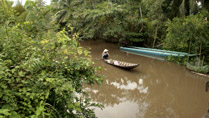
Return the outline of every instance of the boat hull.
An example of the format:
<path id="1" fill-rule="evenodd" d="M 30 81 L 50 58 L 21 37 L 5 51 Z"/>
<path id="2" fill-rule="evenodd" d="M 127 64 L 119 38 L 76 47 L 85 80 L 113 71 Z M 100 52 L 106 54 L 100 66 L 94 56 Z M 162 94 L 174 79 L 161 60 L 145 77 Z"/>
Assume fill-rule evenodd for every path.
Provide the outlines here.
<path id="1" fill-rule="evenodd" d="M 120 47 L 120 50 L 136 54 L 148 55 L 152 56 L 165 57 L 171 56 L 178 57 L 192 56 L 196 56 L 195 54 L 191 54 L 183 52 L 170 51 L 166 50 L 155 49 L 149 48 L 135 47 L 131 46 L 133 47 Z"/>
<path id="2" fill-rule="evenodd" d="M 138 64 L 130 63 L 116 60 L 111 59 L 107 59 L 103 61 L 107 62 L 106 63 L 120 68 L 127 69 L 132 69 L 137 67 L 138 66 L 140 65 Z"/>

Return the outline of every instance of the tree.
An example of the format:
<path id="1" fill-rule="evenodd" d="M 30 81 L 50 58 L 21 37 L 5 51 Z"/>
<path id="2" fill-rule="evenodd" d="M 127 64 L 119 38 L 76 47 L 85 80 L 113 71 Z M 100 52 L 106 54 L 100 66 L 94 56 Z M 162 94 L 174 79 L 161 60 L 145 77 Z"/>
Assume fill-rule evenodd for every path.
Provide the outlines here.
<path id="1" fill-rule="evenodd" d="M 166 38 L 164 41 L 164 46 L 165 48 L 179 51 L 184 51 L 186 52 L 199 54 L 199 57 L 203 56 L 201 55 L 207 56 L 208 53 L 207 48 L 209 46 L 209 42 L 208 40 L 209 36 L 208 33 L 209 25 L 207 20 L 205 20 L 205 15 L 209 13 L 206 12 L 206 14 L 202 13 L 199 15 L 191 15 L 185 18 L 174 18 L 173 21 L 169 21 L 168 24 L 168 26 Z"/>
<path id="2" fill-rule="evenodd" d="M 53 11 L 57 12 L 55 14 L 56 18 L 55 19 L 58 24 L 62 23 L 66 23 L 69 19 L 71 14 L 71 7 L 70 5 L 72 0 L 62 0 L 58 1 L 53 1 L 51 5 L 53 5 L 55 10 Z"/>
<path id="3" fill-rule="evenodd" d="M 164 14 L 169 18 L 171 19 L 175 17 L 183 16 L 187 16 L 192 14 L 196 14 L 200 12 L 201 12 L 202 9 L 206 9 L 208 12 L 209 10 L 208 11 L 209 6 L 208 8 L 209 4 L 209 1 L 205 0 L 165 0 L 162 5 L 162 9 Z"/>
<path id="4" fill-rule="evenodd" d="M 139 3 L 142 1 L 132 0 L 128 1 L 124 0 L 121 1 L 113 0 L 106 1 L 102 0 L 95 0 L 91 1 L 87 0 L 71 0 L 71 1 L 66 4 L 68 5 L 64 5 L 64 1 L 60 1 L 59 8 L 56 15 L 59 20 L 56 21 L 61 21 L 60 24 L 65 26 L 69 25 L 74 27 L 74 32 L 79 32 L 80 36 L 84 39 L 100 39 L 117 42 L 126 40 L 136 42 L 134 41 L 138 42 L 142 41 L 142 38 L 143 20 L 141 20 L 142 10 L 140 10 L 142 6 L 141 7 Z M 57 15 L 60 14 L 64 13 L 69 15 Z M 61 18 L 60 16 L 67 16 Z M 55 6 L 55 12 L 56 10 L 57 6 L 56 8 Z M 62 21 L 62 19 L 66 19 Z"/>
<path id="5" fill-rule="evenodd" d="M 4 23 L 8 21 L 9 20 L 13 22 L 15 21 L 14 16 L 15 16 L 14 9 L 13 11 L 12 6 L 13 2 L 5 0 L 0 0 L 0 8 L 1 12 L 0 13 L 1 14 L 0 18 L 1 16 L 0 23 Z"/>
<path id="6" fill-rule="evenodd" d="M 161 43 L 161 36 L 165 31 L 165 23 L 163 23 L 167 20 L 164 15 L 161 7 L 162 5 L 163 0 L 157 0 L 159 1 L 151 0 L 144 0 L 143 2 L 145 6 L 146 10 L 147 8 L 147 13 L 146 15 L 148 16 L 146 16 L 148 20 L 147 20 L 146 24 L 147 28 L 146 29 L 146 33 L 148 33 L 149 38 L 147 38 L 151 40 L 152 41 L 147 40 L 148 44 L 152 46 L 152 48 L 156 48 L 155 47 L 157 43 Z"/>

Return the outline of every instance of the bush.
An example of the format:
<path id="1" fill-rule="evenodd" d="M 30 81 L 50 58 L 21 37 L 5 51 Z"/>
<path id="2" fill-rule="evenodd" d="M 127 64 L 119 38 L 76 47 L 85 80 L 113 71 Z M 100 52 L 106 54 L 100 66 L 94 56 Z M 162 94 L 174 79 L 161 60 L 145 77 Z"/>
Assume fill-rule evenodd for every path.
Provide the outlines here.
<path id="1" fill-rule="evenodd" d="M 18 118 L 27 117 L 71 117 L 79 118 L 82 117 L 95 117 L 94 111 L 88 107 L 93 106 L 101 106 L 90 102 L 88 95 L 82 90 L 82 84 L 87 83 L 92 84 L 96 82 L 101 82 L 102 78 L 96 75 L 97 68 L 92 67 L 92 62 L 88 51 L 79 46 L 79 44 L 76 40 L 77 35 L 73 35 L 71 39 L 67 36 L 65 30 L 57 33 L 49 30 L 43 33 L 41 40 L 35 40 L 23 30 L 29 25 L 35 25 L 29 22 L 23 22 L 25 23 L 12 26 L 8 25 L 3 25 L 0 30 L 0 67 L 0 117 L 14 117 Z"/>

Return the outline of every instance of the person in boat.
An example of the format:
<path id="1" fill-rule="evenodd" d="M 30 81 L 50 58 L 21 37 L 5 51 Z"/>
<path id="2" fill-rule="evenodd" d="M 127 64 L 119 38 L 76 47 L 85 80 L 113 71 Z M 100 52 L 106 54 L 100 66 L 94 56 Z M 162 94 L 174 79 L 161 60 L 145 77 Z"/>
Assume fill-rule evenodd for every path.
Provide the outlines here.
<path id="1" fill-rule="evenodd" d="M 107 49 L 104 49 L 103 54 L 102 52 L 102 57 L 104 60 L 108 59 L 110 55 L 109 54 Z"/>

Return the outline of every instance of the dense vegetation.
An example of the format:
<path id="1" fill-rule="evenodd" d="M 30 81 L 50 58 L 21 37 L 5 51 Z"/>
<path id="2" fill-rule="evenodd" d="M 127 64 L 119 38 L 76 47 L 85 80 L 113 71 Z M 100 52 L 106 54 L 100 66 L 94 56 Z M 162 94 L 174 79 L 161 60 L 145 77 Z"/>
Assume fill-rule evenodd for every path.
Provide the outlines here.
<path id="1" fill-rule="evenodd" d="M 31 1 L 29 0 L 23 5 L 19 2 L 14 3 L 7 0 L 0 0 L 0 93 L 0 117 L 87 117 L 95 117 L 93 110 L 88 107 L 93 106 L 100 106 L 100 105 L 92 103 L 82 88 L 83 83 L 87 83 L 91 84 L 101 82 L 102 78 L 96 75 L 97 68 L 92 67 L 91 58 L 88 51 L 79 46 L 78 39 L 96 39 L 120 43 L 122 45 L 136 45 L 155 48 L 161 48 L 198 54 L 196 61 L 201 65 L 208 64 L 209 60 L 209 24 L 208 20 L 209 2 L 205 0 L 55 0 L 51 1 L 50 5 L 46 5 L 42 0 Z"/>
<path id="2" fill-rule="evenodd" d="M 171 50 L 182 51 L 197 54 L 199 54 L 198 60 L 205 60 L 202 62 L 209 62 L 208 56 L 209 52 L 208 53 L 209 42 L 208 38 L 209 26 L 208 18 L 209 2 L 205 0 L 90 0 L 64 0 L 56 1 L 56 0 L 51 3 L 53 7 L 55 14 L 56 18 L 56 22 L 60 24 L 61 28 L 69 25 L 74 27 L 73 32 L 79 33 L 82 39 L 96 39 L 109 41 L 114 42 L 118 42 L 124 45 L 136 45 L 155 48 L 162 48 Z"/>
<path id="3" fill-rule="evenodd" d="M 30 117 L 34 118 L 41 117 L 74 118 L 89 118 L 95 117 L 94 113 L 91 107 L 94 106 L 98 107 L 101 106 L 91 102 L 89 96 L 82 90 L 83 83 L 87 83 L 92 84 L 96 82 L 101 82 L 102 78 L 96 75 L 97 68 L 90 66 L 92 65 L 91 58 L 88 51 L 79 46 L 77 34 L 71 34 L 69 37 L 67 32 L 63 30 L 58 32 L 57 27 L 53 22 L 49 22 L 50 17 L 49 13 L 50 9 L 41 4 L 43 3 L 27 1 L 27 6 L 21 14 L 17 12 L 14 8 L 11 8 L 11 4 L 7 1 L 2 0 L 0 8 L 0 64 L 0 117 L 21 118 Z"/>

